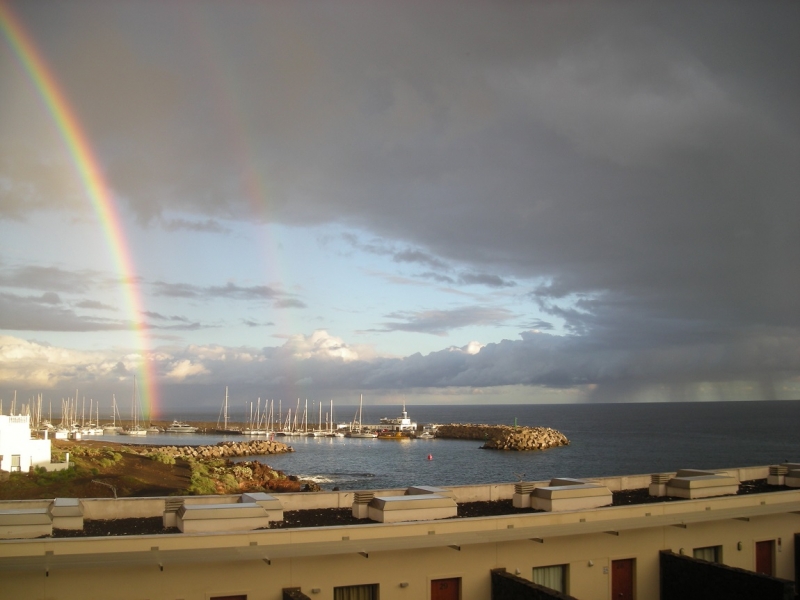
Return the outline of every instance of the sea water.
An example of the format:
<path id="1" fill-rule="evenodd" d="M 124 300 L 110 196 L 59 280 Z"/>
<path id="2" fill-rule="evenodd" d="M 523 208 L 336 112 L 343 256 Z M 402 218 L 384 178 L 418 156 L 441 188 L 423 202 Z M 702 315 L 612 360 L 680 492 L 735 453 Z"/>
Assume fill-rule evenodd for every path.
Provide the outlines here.
<path id="1" fill-rule="evenodd" d="M 789 460 L 800 463 L 800 401 L 764 401 L 756 402 L 661 403 L 633 404 L 406 406 L 410 417 L 418 423 L 476 423 L 553 427 L 569 437 L 571 445 L 542 451 L 517 452 L 480 449 L 481 441 L 441 440 L 402 440 L 295 437 L 275 437 L 294 448 L 294 453 L 261 457 L 261 461 L 285 472 L 316 481 L 325 489 L 370 489 L 403 488 L 412 485 L 463 485 L 549 479 L 553 477 L 593 477 L 668 472 L 683 468 L 716 469 L 731 467 L 772 464 Z M 96 438 L 125 443 L 184 445 L 214 444 L 224 439 L 242 441 L 250 438 L 240 436 L 161 434 L 138 438 L 103 436 Z M 381 416 L 399 416 L 400 406 L 364 406 L 364 423 L 377 423 Z"/>

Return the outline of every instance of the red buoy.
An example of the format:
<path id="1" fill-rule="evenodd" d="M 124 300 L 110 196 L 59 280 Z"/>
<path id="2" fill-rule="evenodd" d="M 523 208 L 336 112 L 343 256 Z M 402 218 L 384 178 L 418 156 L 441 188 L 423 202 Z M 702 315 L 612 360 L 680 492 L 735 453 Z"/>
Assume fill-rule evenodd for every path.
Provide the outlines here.
<path id="1" fill-rule="evenodd" d="M 429 454 L 427 458 L 429 461 L 432 460 L 433 460 L 432 454 Z"/>

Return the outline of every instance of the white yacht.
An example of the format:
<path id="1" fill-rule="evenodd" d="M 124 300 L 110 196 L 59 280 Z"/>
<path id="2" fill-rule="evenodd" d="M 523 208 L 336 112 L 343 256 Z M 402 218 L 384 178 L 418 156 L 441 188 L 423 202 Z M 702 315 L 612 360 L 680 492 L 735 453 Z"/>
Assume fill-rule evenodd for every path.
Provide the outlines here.
<path id="1" fill-rule="evenodd" d="M 196 433 L 198 428 L 190 425 L 184 422 L 174 420 L 171 425 L 164 430 L 168 433 Z"/>

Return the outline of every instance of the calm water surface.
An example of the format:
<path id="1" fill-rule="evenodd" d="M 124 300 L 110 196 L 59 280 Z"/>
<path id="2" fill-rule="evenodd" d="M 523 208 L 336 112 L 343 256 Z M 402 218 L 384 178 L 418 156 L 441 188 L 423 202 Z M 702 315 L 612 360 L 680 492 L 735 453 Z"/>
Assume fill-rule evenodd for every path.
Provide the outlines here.
<path id="1" fill-rule="evenodd" d="M 459 485 L 545 479 L 556 476 L 592 477 L 672 471 L 682 468 L 716 468 L 771 464 L 789 459 L 800 463 L 800 401 L 562 405 L 428 406 L 407 406 L 410 417 L 419 423 L 463 423 L 512 424 L 553 427 L 565 433 L 572 445 L 540 452 L 499 452 L 479 449 L 481 442 L 448 440 L 411 440 L 401 441 L 337 438 L 275 438 L 294 447 L 295 453 L 265 457 L 260 460 L 279 470 L 318 481 L 323 488 L 358 489 L 405 487 L 409 485 Z M 129 443 L 192 445 L 212 444 L 225 439 L 246 439 L 238 436 L 162 434 L 139 439 L 117 436 L 100 436 L 96 438 Z M 364 423 L 375 423 L 383 416 L 396 416 L 401 407 L 364 407 Z"/>

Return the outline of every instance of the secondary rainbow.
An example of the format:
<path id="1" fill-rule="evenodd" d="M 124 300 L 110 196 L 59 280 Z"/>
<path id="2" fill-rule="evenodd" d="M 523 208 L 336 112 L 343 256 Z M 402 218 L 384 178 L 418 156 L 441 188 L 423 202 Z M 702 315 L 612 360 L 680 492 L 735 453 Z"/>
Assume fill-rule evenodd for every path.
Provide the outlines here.
<path id="1" fill-rule="evenodd" d="M 142 384 L 141 407 L 145 420 L 155 416 L 159 413 L 158 393 L 153 363 L 149 351 L 150 346 L 146 328 L 141 322 L 142 304 L 141 291 L 137 283 L 136 273 L 113 194 L 104 178 L 102 169 L 92 149 L 88 139 L 64 93 L 36 46 L 32 38 L 4 1 L 0 0 L 0 30 L 34 85 L 52 118 L 68 149 L 69 153 L 102 227 L 118 273 L 124 281 L 125 297 L 131 321 L 131 328 L 142 356 L 139 367 L 139 378 Z"/>

